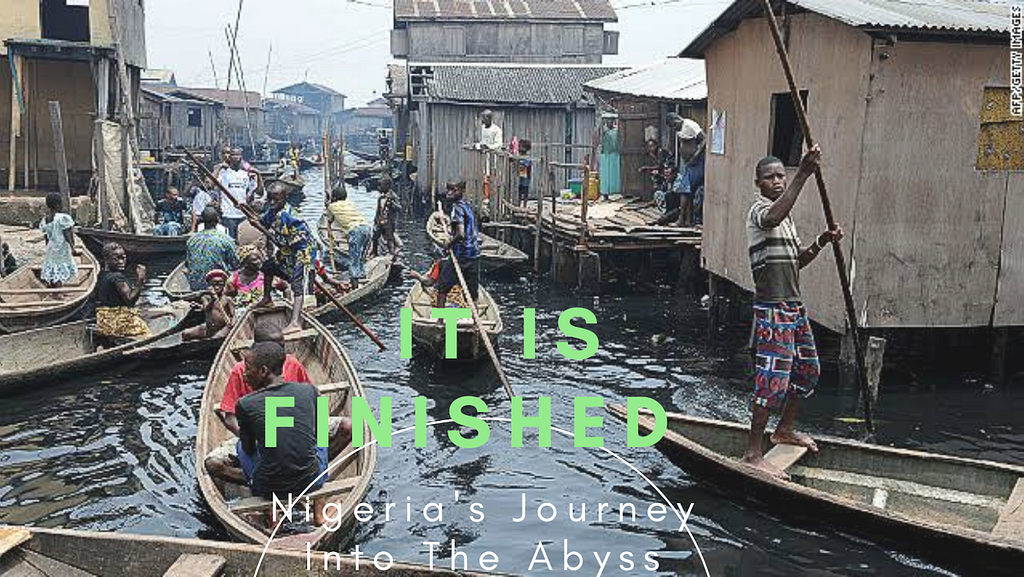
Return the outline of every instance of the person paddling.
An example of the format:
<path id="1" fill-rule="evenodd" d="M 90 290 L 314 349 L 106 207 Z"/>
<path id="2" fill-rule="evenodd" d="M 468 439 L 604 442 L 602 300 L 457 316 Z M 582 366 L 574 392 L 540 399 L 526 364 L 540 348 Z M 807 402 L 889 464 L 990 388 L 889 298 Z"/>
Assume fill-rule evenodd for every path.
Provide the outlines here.
<path id="1" fill-rule="evenodd" d="M 815 173 L 820 161 L 820 149 L 816 146 L 804 154 L 793 181 L 788 183 L 785 167 L 780 159 L 769 155 L 756 164 L 754 184 L 761 191 L 749 211 L 746 224 L 751 265 L 755 287 L 754 316 L 756 348 L 756 361 L 751 426 L 744 462 L 771 475 L 786 478 L 786 473 L 764 459 L 762 442 L 770 411 L 782 409 L 781 419 L 770 439 L 774 443 L 804 447 L 813 452 L 819 450 L 811 436 L 795 430 L 795 419 L 802 399 L 813 394 L 819 377 L 820 367 L 813 333 L 800 295 L 799 270 L 812 262 L 827 244 L 841 240 L 843 233 L 840 227 L 821 233 L 811 245 L 803 247 L 790 214 L 808 178 Z"/>

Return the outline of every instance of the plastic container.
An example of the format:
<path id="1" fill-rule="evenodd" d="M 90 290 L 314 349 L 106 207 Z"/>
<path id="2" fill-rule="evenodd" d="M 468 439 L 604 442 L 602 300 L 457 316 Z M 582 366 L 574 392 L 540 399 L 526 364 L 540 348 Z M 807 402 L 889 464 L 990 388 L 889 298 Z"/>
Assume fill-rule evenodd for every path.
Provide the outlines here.
<path id="1" fill-rule="evenodd" d="M 581 178 L 568 179 L 569 189 L 573 195 L 573 196 L 578 197 L 582 194 L 583 190 L 583 179 Z"/>

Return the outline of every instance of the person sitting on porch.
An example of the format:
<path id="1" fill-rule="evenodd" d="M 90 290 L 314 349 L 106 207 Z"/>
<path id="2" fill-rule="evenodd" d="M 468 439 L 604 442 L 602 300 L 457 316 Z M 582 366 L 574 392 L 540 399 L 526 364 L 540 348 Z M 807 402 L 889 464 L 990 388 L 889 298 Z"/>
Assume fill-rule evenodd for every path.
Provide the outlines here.
<path id="1" fill-rule="evenodd" d="M 165 197 L 156 203 L 154 218 L 155 225 L 152 233 L 157 236 L 180 236 L 185 229 L 185 216 L 189 209 L 188 204 L 180 198 L 180 193 L 176 187 L 168 187 L 165 192 Z"/>
<path id="2" fill-rule="evenodd" d="M 503 133 L 502 128 L 493 122 L 493 112 L 485 109 L 481 115 L 481 124 L 480 139 L 476 147 L 481 150 L 500 150 L 503 146 Z"/>

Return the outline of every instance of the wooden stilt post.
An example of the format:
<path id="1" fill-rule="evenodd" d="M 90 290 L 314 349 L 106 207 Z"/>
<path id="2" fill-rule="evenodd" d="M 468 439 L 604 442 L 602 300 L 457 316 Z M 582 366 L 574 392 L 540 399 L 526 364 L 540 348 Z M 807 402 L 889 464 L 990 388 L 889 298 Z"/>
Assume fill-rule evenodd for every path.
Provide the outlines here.
<path id="1" fill-rule="evenodd" d="M 538 188 L 537 197 L 537 208 L 535 221 L 534 242 L 534 268 L 535 272 L 539 272 L 540 268 L 540 259 L 543 219 L 543 214 L 544 196 L 542 193 L 543 188 Z M 547 164 L 546 157 L 542 157 L 540 167 L 542 170 L 541 174 L 546 174 L 547 168 Z"/>
<path id="2" fill-rule="evenodd" d="M 93 145 L 94 155 L 96 159 L 97 197 L 98 210 L 100 221 L 100 225 L 103 230 L 110 230 L 109 225 L 109 208 L 107 198 L 108 193 L 105 158 L 102 125 L 103 127 L 104 119 L 97 119 L 94 123 L 94 140 Z"/>
<path id="3" fill-rule="evenodd" d="M 70 191 L 65 146 L 60 102 L 56 101 L 49 101 L 50 118 L 53 137 L 53 149 L 55 161 L 55 165 L 58 175 L 59 188 L 65 209 L 71 212 L 71 206 Z"/>
<path id="4" fill-rule="evenodd" d="M 20 71 L 24 67 L 19 65 L 22 61 L 21 57 L 10 51 L 8 55 L 12 74 L 11 91 L 10 128 L 8 173 L 8 191 L 14 191 L 16 183 L 16 174 L 17 138 L 20 132 L 21 111 L 19 102 L 20 98 L 18 86 Z"/>

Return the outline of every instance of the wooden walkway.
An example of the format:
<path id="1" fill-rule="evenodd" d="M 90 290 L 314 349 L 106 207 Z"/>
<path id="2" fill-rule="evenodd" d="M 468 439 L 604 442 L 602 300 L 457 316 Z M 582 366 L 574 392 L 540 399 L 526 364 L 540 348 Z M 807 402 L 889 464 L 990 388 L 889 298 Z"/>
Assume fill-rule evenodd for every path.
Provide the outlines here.
<path id="1" fill-rule="evenodd" d="M 688 247 L 700 250 L 702 238 L 701 229 L 692 227 L 660 226 L 653 224 L 663 215 L 662 210 L 646 201 L 635 199 L 623 199 L 592 203 L 588 208 L 586 245 L 592 251 L 644 250 Z M 550 238 L 554 219 L 554 237 L 561 242 L 575 244 L 580 243 L 582 228 L 580 215 L 582 203 L 578 200 L 556 202 L 556 211 L 552 213 L 550 200 L 545 200 L 543 211 L 543 233 Z M 517 207 L 509 208 L 514 220 L 520 224 L 531 225 L 536 221 L 537 201 L 530 201 L 525 209 Z"/>

